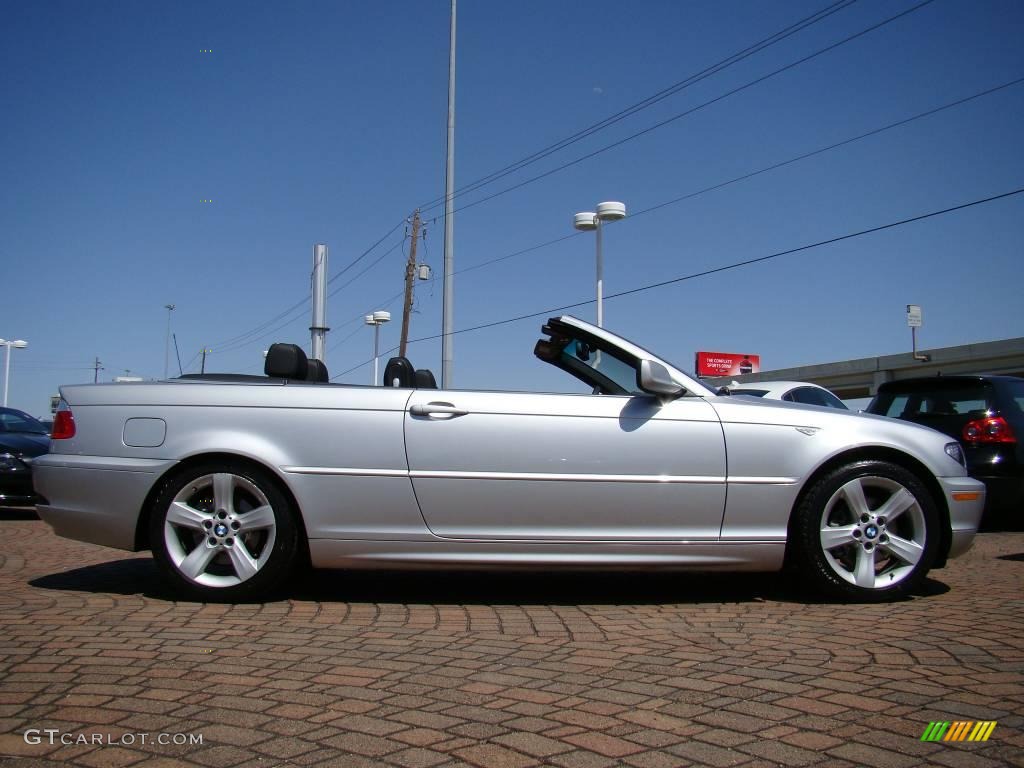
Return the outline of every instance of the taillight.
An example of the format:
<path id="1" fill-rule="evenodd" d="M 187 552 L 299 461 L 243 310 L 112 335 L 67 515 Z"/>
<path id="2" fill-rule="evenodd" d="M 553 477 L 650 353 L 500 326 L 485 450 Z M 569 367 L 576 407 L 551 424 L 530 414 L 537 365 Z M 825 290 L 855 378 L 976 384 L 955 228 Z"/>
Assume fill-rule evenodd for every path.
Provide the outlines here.
<path id="1" fill-rule="evenodd" d="M 1016 443 L 1017 441 L 1014 433 L 1010 426 L 1003 417 L 990 417 L 967 422 L 962 431 L 962 437 L 965 442 L 973 444 L 990 443 Z"/>
<path id="2" fill-rule="evenodd" d="M 69 439 L 74 437 L 76 433 L 76 427 L 73 414 L 66 402 L 62 400 L 55 415 L 51 435 L 51 440 L 65 439 Z"/>

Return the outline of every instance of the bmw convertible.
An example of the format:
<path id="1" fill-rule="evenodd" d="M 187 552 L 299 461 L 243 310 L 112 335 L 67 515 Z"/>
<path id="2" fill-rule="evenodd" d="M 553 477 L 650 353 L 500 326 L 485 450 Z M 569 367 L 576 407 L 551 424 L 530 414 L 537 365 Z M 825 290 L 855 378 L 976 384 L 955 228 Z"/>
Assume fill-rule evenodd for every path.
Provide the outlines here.
<path id="1" fill-rule="evenodd" d="M 63 386 L 49 453 L 34 462 L 35 489 L 48 501 L 37 512 L 61 536 L 125 550 L 151 549 L 157 566 L 181 595 L 198 600 L 260 600 L 280 590 L 298 565 L 329 568 L 532 568 L 793 571 L 807 588 L 853 601 L 894 599 L 913 591 L 928 573 L 970 548 L 984 503 L 985 486 L 967 476 L 961 446 L 944 434 L 917 425 L 829 408 L 719 394 L 669 362 L 618 335 L 570 316 L 548 319 L 534 350 L 536 357 L 584 383 L 585 394 L 437 389 L 433 375 L 400 357 L 390 359 L 379 387 L 327 383 L 326 367 L 293 344 L 272 345 L 263 376 L 205 374 L 158 382 Z"/>

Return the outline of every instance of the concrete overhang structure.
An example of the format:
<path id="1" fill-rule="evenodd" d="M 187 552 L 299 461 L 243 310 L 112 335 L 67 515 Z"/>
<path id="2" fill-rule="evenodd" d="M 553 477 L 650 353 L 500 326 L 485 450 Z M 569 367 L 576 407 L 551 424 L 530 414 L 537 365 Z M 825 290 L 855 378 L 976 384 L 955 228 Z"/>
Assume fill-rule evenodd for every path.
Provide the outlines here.
<path id="1" fill-rule="evenodd" d="M 931 357 L 928 362 L 916 361 L 910 353 L 899 354 L 764 371 L 753 374 L 724 377 L 708 377 L 708 381 L 721 385 L 736 381 L 743 383 L 762 381 L 807 381 L 826 387 L 843 400 L 874 396 L 879 384 L 888 381 L 923 376 L 962 374 L 998 374 L 1024 376 L 1024 337 L 919 351 Z"/>

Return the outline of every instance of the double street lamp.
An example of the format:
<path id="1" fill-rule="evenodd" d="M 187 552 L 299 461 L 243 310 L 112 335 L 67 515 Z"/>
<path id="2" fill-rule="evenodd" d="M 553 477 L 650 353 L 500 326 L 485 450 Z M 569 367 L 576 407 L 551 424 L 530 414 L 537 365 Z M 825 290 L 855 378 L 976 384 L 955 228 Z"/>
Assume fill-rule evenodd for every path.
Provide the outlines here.
<path id="1" fill-rule="evenodd" d="M 391 314 L 387 311 L 375 311 L 374 313 L 365 315 L 365 323 L 370 326 L 374 326 L 374 364 L 371 384 L 375 385 L 379 384 L 378 377 L 379 373 L 378 369 L 379 363 L 379 340 L 380 326 L 391 320 Z"/>
<path id="2" fill-rule="evenodd" d="M 620 220 L 626 216 L 626 206 L 620 202 L 609 201 L 600 203 L 596 206 L 596 212 L 581 212 L 574 215 L 574 226 L 577 230 L 584 231 L 596 230 L 596 287 L 597 309 L 597 327 L 603 327 L 603 271 L 602 228 L 603 222 Z"/>
<path id="3" fill-rule="evenodd" d="M 11 349 L 12 347 L 20 349 L 28 347 L 28 343 L 23 340 L 18 340 L 8 341 L 0 338 L 0 346 L 6 347 L 5 354 L 4 380 L 3 395 L 3 405 L 5 408 L 8 404 L 9 373 Z"/>

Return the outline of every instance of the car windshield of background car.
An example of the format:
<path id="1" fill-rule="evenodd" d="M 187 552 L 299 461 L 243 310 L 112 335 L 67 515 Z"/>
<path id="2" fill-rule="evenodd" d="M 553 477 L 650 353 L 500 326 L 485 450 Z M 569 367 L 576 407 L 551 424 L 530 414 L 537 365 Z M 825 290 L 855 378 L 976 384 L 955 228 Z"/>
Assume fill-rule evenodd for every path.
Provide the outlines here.
<path id="1" fill-rule="evenodd" d="M 32 417 L 27 414 L 11 409 L 0 409 L 0 432 L 39 434 L 49 434 L 49 431 L 40 423 Z"/>

